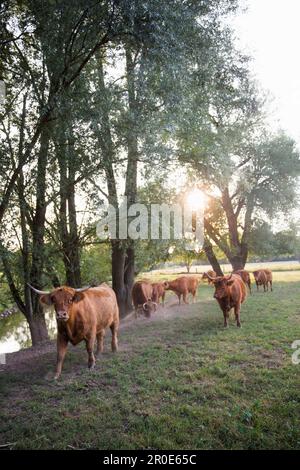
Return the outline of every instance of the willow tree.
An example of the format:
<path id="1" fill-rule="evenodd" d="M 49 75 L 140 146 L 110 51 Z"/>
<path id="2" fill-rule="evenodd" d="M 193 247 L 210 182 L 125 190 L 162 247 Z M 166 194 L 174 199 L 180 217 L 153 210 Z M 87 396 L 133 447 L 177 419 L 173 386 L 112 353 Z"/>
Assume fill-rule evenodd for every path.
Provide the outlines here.
<path id="1" fill-rule="evenodd" d="M 0 176 L 0 218 L 2 230 L 2 259 L 5 272 L 12 296 L 29 323 L 34 345 L 48 337 L 43 313 L 40 308 L 37 296 L 31 293 L 27 282 L 42 290 L 45 278 L 42 274 L 45 262 L 45 253 L 44 240 L 50 165 L 49 143 L 52 139 L 54 124 L 58 117 L 61 104 L 65 95 L 74 92 L 74 85 L 96 52 L 105 47 L 113 41 L 119 41 L 123 35 L 127 37 L 132 33 L 123 20 L 124 11 L 129 7 L 127 1 L 103 1 L 99 2 L 77 0 L 71 3 L 65 0 L 57 0 L 50 2 L 28 0 L 23 2 L 5 1 L 1 3 L 1 50 L 0 63 L 1 77 L 7 84 L 7 98 L 2 116 L 1 141 L 1 150 L 0 157 L 3 171 Z M 21 221 L 16 234 L 16 242 L 12 247 L 5 235 L 4 222 L 9 223 L 6 214 L 8 210 L 16 211 L 15 202 L 17 202 L 17 220 Z M 16 244 L 21 244 L 22 262 L 22 284 L 18 286 L 9 261 L 10 249 L 16 249 Z"/>
<path id="2" fill-rule="evenodd" d="M 212 255 L 213 244 L 217 245 L 225 255 L 234 270 L 244 268 L 249 253 L 249 239 L 255 218 L 272 218 L 276 213 L 287 210 L 295 203 L 297 178 L 299 174 L 299 155 L 294 141 L 283 132 L 273 133 L 267 131 L 264 122 L 263 102 L 255 84 L 251 81 L 248 70 L 248 60 L 233 49 L 228 47 L 223 52 L 223 68 L 216 67 L 211 85 L 204 99 L 201 87 L 196 84 L 194 88 L 195 103 L 186 125 L 182 125 L 177 132 L 180 160 L 188 165 L 191 177 L 210 197 L 205 219 L 206 246 Z M 203 115 L 202 108 L 198 110 L 197 100 L 204 100 L 207 105 L 207 112 Z M 212 257 L 215 266 L 220 273 L 216 260 Z"/>

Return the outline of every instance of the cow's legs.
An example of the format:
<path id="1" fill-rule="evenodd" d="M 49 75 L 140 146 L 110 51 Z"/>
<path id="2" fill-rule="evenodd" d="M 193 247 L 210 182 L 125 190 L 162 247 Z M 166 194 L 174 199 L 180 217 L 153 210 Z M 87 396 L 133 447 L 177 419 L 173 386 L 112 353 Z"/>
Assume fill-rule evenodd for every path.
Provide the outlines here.
<path id="1" fill-rule="evenodd" d="M 165 303 L 165 291 L 162 295 L 162 304 L 164 307 Z"/>
<path id="2" fill-rule="evenodd" d="M 229 311 L 223 311 L 224 321 L 224 328 L 227 328 L 228 326 L 229 315 Z"/>
<path id="3" fill-rule="evenodd" d="M 90 368 L 94 368 L 95 364 L 95 359 L 94 352 L 95 336 L 93 333 L 86 341 L 86 347 L 88 355 L 88 367 Z"/>
<path id="4" fill-rule="evenodd" d="M 59 334 L 57 336 L 57 360 L 56 367 L 55 380 L 58 379 L 61 374 L 62 368 L 63 363 L 67 349 L 68 342 L 64 337 Z"/>
<path id="5" fill-rule="evenodd" d="M 112 323 L 112 324 L 110 327 L 112 335 L 112 339 L 111 346 L 113 352 L 116 352 L 118 349 L 118 337 L 117 339 L 119 324 L 115 322 L 116 323 Z"/>
<path id="6" fill-rule="evenodd" d="M 241 327 L 240 316 L 240 304 L 239 304 L 235 306 L 234 309 L 235 316 L 237 324 L 237 327 Z"/>
<path id="7" fill-rule="evenodd" d="M 251 282 L 250 280 L 248 284 L 249 288 L 250 294 L 252 294 L 251 286 Z"/>
<path id="8" fill-rule="evenodd" d="M 273 291 L 272 285 L 272 281 L 271 279 L 270 284 L 271 291 Z"/>
<path id="9" fill-rule="evenodd" d="M 181 303 L 181 294 L 177 294 L 179 301 L 179 306 Z"/>
<path id="10" fill-rule="evenodd" d="M 187 299 L 188 292 L 184 292 L 183 295 L 183 300 L 185 304 L 188 304 L 189 303 Z"/>
<path id="11" fill-rule="evenodd" d="M 103 328 L 97 335 L 97 345 L 96 356 L 98 356 L 98 354 L 103 352 L 104 346 L 104 341 L 105 331 Z"/>
<path id="12" fill-rule="evenodd" d="M 196 293 L 197 291 L 196 290 L 192 292 L 193 299 L 193 303 L 197 302 L 196 301 Z"/>
<path id="13" fill-rule="evenodd" d="M 257 291 L 259 291 L 258 284 L 258 282 L 256 280 Z"/>

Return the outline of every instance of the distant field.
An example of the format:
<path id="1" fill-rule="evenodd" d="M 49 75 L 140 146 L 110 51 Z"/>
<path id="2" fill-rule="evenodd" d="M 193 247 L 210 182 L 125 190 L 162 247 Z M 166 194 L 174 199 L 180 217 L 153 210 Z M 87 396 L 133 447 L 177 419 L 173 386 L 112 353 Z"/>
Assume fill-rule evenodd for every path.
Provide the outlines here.
<path id="1" fill-rule="evenodd" d="M 262 268 L 268 268 L 274 271 L 300 271 L 300 263 L 297 261 L 282 261 L 278 262 L 272 262 L 250 263 L 246 263 L 245 269 L 251 271 Z M 149 272 L 141 274 L 139 277 L 160 278 L 166 276 L 170 274 L 185 274 L 188 272 L 184 266 L 176 266 L 174 267 L 169 267 L 161 269 L 153 270 Z M 192 266 L 190 272 L 193 273 L 202 273 L 208 270 L 212 270 L 211 265 L 201 265 L 197 266 Z M 230 264 L 221 264 L 221 267 L 224 273 L 232 272 L 232 268 Z"/>
<path id="2" fill-rule="evenodd" d="M 275 272 L 274 293 L 259 292 L 249 296 L 242 309 L 242 329 L 237 329 L 232 318 L 229 328 L 224 330 L 221 312 L 212 296 L 213 288 L 201 283 L 197 304 L 178 307 L 173 297 L 168 293 L 168 305 L 149 320 L 128 318 L 123 321 L 120 336 L 120 352 L 114 355 L 109 350 L 110 333 L 106 338 L 106 351 L 98 361 L 95 370 L 91 372 L 86 369 L 86 355 L 83 345 L 69 348 L 61 380 L 57 383 L 52 381 L 55 359 L 55 343 L 51 344 L 34 356 L 17 353 L 9 359 L 11 366 L 0 373 L 1 409 L 0 427 L 1 431 L 0 445 L 10 443 L 9 447 L 17 449 L 68 449 L 72 448 L 127 449 L 300 449 L 300 365 L 292 365 L 292 342 L 300 338 L 300 271 Z"/>

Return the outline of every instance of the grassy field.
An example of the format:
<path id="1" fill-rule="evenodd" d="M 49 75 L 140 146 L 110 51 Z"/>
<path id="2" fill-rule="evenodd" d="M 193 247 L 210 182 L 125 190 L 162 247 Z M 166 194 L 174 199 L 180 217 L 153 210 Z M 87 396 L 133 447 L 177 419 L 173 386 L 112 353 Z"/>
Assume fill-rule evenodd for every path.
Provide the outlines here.
<path id="1" fill-rule="evenodd" d="M 245 269 L 252 273 L 255 270 L 267 268 L 272 270 L 272 272 L 300 271 L 300 262 L 295 260 L 293 261 L 251 262 L 246 262 Z M 165 279 L 171 276 L 186 275 L 187 271 L 186 267 L 182 266 L 173 266 L 160 269 L 153 270 L 143 276 L 153 278 Z M 192 265 L 190 271 L 191 274 L 201 274 L 208 270 L 212 270 L 211 265 L 205 264 L 201 265 Z M 223 273 L 227 274 L 232 272 L 232 266 L 228 264 L 221 263 L 220 265 Z"/>
<path id="2" fill-rule="evenodd" d="M 83 345 L 69 348 L 61 380 L 57 384 L 52 380 L 55 360 L 55 347 L 51 345 L 36 357 L 26 358 L 0 372 L 1 408 L 0 443 L 16 449 L 66 449 L 70 448 L 129 449 L 253 449 L 300 449 L 300 365 L 293 365 L 291 360 L 293 340 L 300 339 L 300 271 L 275 272 L 274 292 L 253 292 L 242 308 L 242 329 L 237 329 L 232 318 L 229 328 L 224 330 L 221 312 L 212 297 L 213 288 L 201 284 L 197 304 L 178 307 L 170 296 L 167 309 L 161 310 L 151 320 L 126 318 L 120 332 L 120 352 L 114 355 L 109 350 L 110 332 L 106 338 L 106 351 L 98 361 L 94 371 L 86 370 L 86 355 Z"/>

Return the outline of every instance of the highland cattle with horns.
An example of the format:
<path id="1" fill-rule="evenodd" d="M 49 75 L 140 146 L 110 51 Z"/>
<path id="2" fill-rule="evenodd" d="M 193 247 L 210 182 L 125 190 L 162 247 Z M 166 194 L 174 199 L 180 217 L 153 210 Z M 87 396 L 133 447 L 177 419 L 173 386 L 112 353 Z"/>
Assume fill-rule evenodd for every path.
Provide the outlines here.
<path id="1" fill-rule="evenodd" d="M 119 311 L 116 296 L 114 292 L 107 284 L 104 283 L 96 287 L 88 287 L 76 289 L 66 286 L 59 287 L 50 292 L 41 291 L 29 285 L 34 292 L 40 295 L 40 299 L 41 303 L 49 306 L 53 305 L 56 313 L 57 327 L 57 361 L 55 379 L 58 379 L 61 374 L 63 363 L 67 349 L 68 343 L 75 345 L 82 341 L 85 341 L 88 355 L 88 367 L 92 369 L 95 365 L 94 346 L 97 339 L 97 348 L 96 355 L 103 351 L 103 342 L 106 328 L 110 327 L 112 335 L 112 341 L 111 343 L 112 351 L 117 351 L 118 345 Z"/>
<path id="2" fill-rule="evenodd" d="M 153 294 L 153 287 L 150 282 L 145 280 L 135 282 L 133 286 L 132 291 L 132 299 L 134 306 L 135 314 L 135 318 L 137 318 L 139 314 L 143 314 L 147 317 L 150 317 L 152 313 L 157 310 L 157 302 L 152 300 Z"/>
<path id="3" fill-rule="evenodd" d="M 212 278 L 208 275 L 214 285 L 215 289 L 214 297 L 218 302 L 221 309 L 223 313 L 224 319 L 224 327 L 228 327 L 228 322 L 230 310 L 234 307 L 234 311 L 237 324 L 238 327 L 241 327 L 240 317 L 240 313 L 241 305 L 246 298 L 246 287 L 243 281 L 239 275 L 235 274 L 231 274 L 230 276 L 217 276 L 216 278 Z"/>

